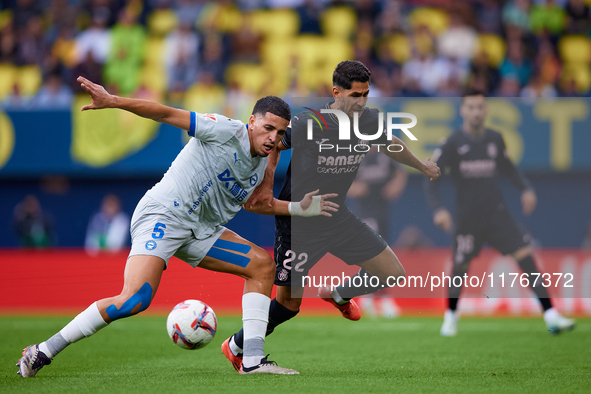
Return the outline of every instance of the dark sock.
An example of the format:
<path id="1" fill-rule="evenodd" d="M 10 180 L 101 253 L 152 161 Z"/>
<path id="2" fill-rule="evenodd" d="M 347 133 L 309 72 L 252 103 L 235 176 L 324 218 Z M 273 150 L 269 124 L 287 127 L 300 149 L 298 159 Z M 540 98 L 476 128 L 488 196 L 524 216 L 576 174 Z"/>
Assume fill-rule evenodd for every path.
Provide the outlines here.
<path id="1" fill-rule="evenodd" d="M 370 282 L 371 274 L 361 267 L 360 271 L 340 286 L 336 287 L 335 289 L 342 298 L 347 301 L 353 298 L 373 293 L 374 293 L 388 286 L 380 281 L 376 285 L 374 280 Z M 358 284 L 363 284 L 363 286 L 355 286 Z"/>
<path id="2" fill-rule="evenodd" d="M 457 306 L 459 299 L 460 298 L 448 298 L 448 305 L 450 310 L 455 311 L 457 310 Z"/>
<path id="3" fill-rule="evenodd" d="M 538 298 L 544 310 L 545 311 L 553 307 L 547 291 L 545 287 L 542 285 L 543 281 L 540 275 L 536 282 L 536 277 L 538 276 L 539 272 L 536 267 L 532 256 L 530 254 L 524 258 L 518 261 L 519 266 L 529 277 L 529 284 L 532 289 Z M 535 288 L 533 285 L 535 281 Z"/>
<path id="4" fill-rule="evenodd" d="M 274 330 L 277 326 L 289 320 L 297 315 L 299 311 L 293 311 L 280 304 L 275 298 L 271 301 L 269 313 L 269 322 L 267 327 L 266 336 L 270 335 Z M 243 348 L 244 334 L 242 329 L 234 335 L 234 341 L 238 347 Z"/>
<path id="5" fill-rule="evenodd" d="M 462 286 L 454 286 L 454 278 L 458 277 L 462 278 L 465 273 L 467 273 L 469 266 L 469 261 L 466 263 L 454 266 L 452 279 L 450 283 L 451 285 L 448 289 L 448 305 L 450 310 L 456 311 L 460 296 L 463 286 L 462 280 L 455 282 L 458 283 L 462 283 Z"/>

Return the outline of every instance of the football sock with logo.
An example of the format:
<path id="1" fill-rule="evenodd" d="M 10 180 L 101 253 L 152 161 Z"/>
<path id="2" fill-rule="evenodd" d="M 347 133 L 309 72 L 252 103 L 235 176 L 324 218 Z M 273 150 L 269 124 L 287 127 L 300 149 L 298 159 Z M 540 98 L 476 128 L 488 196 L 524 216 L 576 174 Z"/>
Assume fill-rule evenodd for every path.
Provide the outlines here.
<path id="1" fill-rule="evenodd" d="M 92 335 L 107 325 L 100 313 L 96 301 L 78 315 L 59 332 L 46 341 L 39 345 L 40 350 L 49 358 L 53 358 L 70 344 L 76 342 L 81 339 Z"/>
<path id="2" fill-rule="evenodd" d="M 547 291 L 545 287 L 542 285 L 543 281 L 536 267 L 532 256 L 529 255 L 524 258 L 518 261 L 520 268 L 527 274 L 530 279 L 537 277 L 540 279 L 536 280 L 534 279 L 529 281 L 530 286 L 538 298 L 545 312 L 546 311 L 553 307 Z"/>
<path id="3" fill-rule="evenodd" d="M 273 299 L 270 304 L 269 315 L 269 322 L 267 326 L 266 335 L 267 336 L 271 334 L 277 326 L 289 320 L 297 315 L 299 311 L 293 311 L 287 308 L 278 302 L 277 299 Z M 230 348 L 235 356 L 236 355 L 242 353 L 244 337 L 244 331 L 241 329 L 240 331 L 234 334 L 230 342 Z"/>
<path id="4" fill-rule="evenodd" d="M 251 292 L 243 295 L 242 301 L 243 309 L 243 322 L 244 340 L 243 346 L 244 350 L 243 361 L 243 366 L 247 368 L 257 366 L 264 357 L 264 340 L 267 327 L 270 302 L 270 298 L 262 294 Z"/>
<path id="5" fill-rule="evenodd" d="M 339 304 L 344 304 L 348 302 L 353 298 L 373 293 L 374 293 L 388 286 L 386 284 L 378 280 L 376 285 L 376 280 L 371 280 L 373 277 L 369 272 L 362 268 L 360 271 L 340 286 L 336 287 L 333 291 L 333 299 Z"/>

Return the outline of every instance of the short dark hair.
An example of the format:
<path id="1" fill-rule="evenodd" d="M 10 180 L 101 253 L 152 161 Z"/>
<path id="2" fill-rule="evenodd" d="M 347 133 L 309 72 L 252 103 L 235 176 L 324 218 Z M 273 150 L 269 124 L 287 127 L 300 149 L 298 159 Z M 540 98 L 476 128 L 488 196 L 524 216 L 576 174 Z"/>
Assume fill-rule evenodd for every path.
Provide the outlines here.
<path id="1" fill-rule="evenodd" d="M 267 96 L 258 100 L 255 105 L 252 113 L 253 115 L 260 114 L 264 116 L 267 112 L 271 113 L 289 121 L 291 120 L 291 113 L 289 105 L 282 99 L 278 97 L 274 96 Z"/>
<path id="2" fill-rule="evenodd" d="M 471 88 L 464 92 L 463 96 L 462 97 L 462 103 L 466 97 L 471 97 L 478 96 L 487 97 L 487 93 L 482 90 Z"/>
<path id="3" fill-rule="evenodd" d="M 333 85 L 343 89 L 350 89 L 353 82 L 370 82 L 371 77 L 371 73 L 367 67 L 362 62 L 354 60 L 347 60 L 339 63 L 333 73 Z"/>

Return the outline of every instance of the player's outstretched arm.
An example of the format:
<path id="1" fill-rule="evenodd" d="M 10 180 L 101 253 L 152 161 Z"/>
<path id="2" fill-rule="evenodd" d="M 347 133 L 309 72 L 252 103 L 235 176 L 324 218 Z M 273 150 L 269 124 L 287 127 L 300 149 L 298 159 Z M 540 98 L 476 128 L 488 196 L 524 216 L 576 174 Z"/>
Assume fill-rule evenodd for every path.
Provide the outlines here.
<path id="1" fill-rule="evenodd" d="M 294 216 L 302 216 L 307 217 L 323 215 L 328 217 L 332 216 L 331 212 L 338 212 L 339 205 L 327 199 L 338 197 L 334 192 L 318 196 L 319 189 L 314 191 L 306 194 L 300 202 L 292 202 L 275 199 L 274 198 L 270 207 L 266 204 L 259 202 L 252 207 L 245 204 L 244 208 L 248 211 L 255 213 L 271 215 Z"/>
<path id="2" fill-rule="evenodd" d="M 247 202 L 246 201 L 245 207 L 252 208 L 260 203 L 272 208 L 273 200 L 273 188 L 275 171 L 279 161 L 281 151 L 287 149 L 280 141 L 278 145 L 268 156 L 268 161 L 264 177 L 260 185 L 257 186 Z"/>
<path id="3" fill-rule="evenodd" d="M 422 161 L 415 156 L 409 148 L 405 145 L 403 141 L 394 136 L 393 135 L 392 144 L 396 144 L 402 146 L 402 150 L 399 152 L 391 152 L 386 149 L 381 149 L 381 151 L 397 162 L 414 168 L 422 172 L 426 176 L 433 180 L 437 179 L 441 176 L 441 172 L 438 166 L 428 158 L 424 161 Z"/>
<path id="4" fill-rule="evenodd" d="M 90 95 L 92 103 L 81 108 L 82 111 L 95 109 L 116 108 L 126 110 L 142 117 L 147 118 L 163 123 L 169 124 L 184 130 L 190 130 L 190 112 L 185 110 L 170 107 L 148 100 L 119 97 L 108 93 L 103 86 L 94 83 L 83 77 L 78 77 L 77 80 L 81 85 L 82 89 Z"/>

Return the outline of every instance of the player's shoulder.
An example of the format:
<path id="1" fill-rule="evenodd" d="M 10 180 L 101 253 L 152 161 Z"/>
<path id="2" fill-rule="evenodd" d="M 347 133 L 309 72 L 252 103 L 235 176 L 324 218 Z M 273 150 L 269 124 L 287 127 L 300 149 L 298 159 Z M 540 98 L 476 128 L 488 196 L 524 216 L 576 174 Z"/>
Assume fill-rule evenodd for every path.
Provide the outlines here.
<path id="1" fill-rule="evenodd" d="M 313 114 L 311 110 L 305 110 L 307 111 L 302 111 L 296 114 L 292 117 L 291 123 L 298 122 L 304 122 L 308 119 L 312 119 L 313 118 L 312 115 Z"/>
<path id="2" fill-rule="evenodd" d="M 454 146 L 462 142 L 462 140 L 466 138 L 464 134 L 460 129 L 456 130 L 450 135 L 446 138 L 442 139 L 440 142 L 440 146 Z"/>
<path id="3" fill-rule="evenodd" d="M 197 114 L 197 116 L 201 118 L 200 121 L 200 127 L 207 126 L 219 133 L 226 133 L 231 135 L 240 134 L 246 131 L 246 125 L 241 121 L 236 119 L 230 118 L 224 115 L 215 113 L 209 113 L 205 114 Z"/>
<path id="4" fill-rule="evenodd" d="M 502 140 L 502 134 L 489 128 L 485 129 L 485 138 L 491 140 Z"/>

